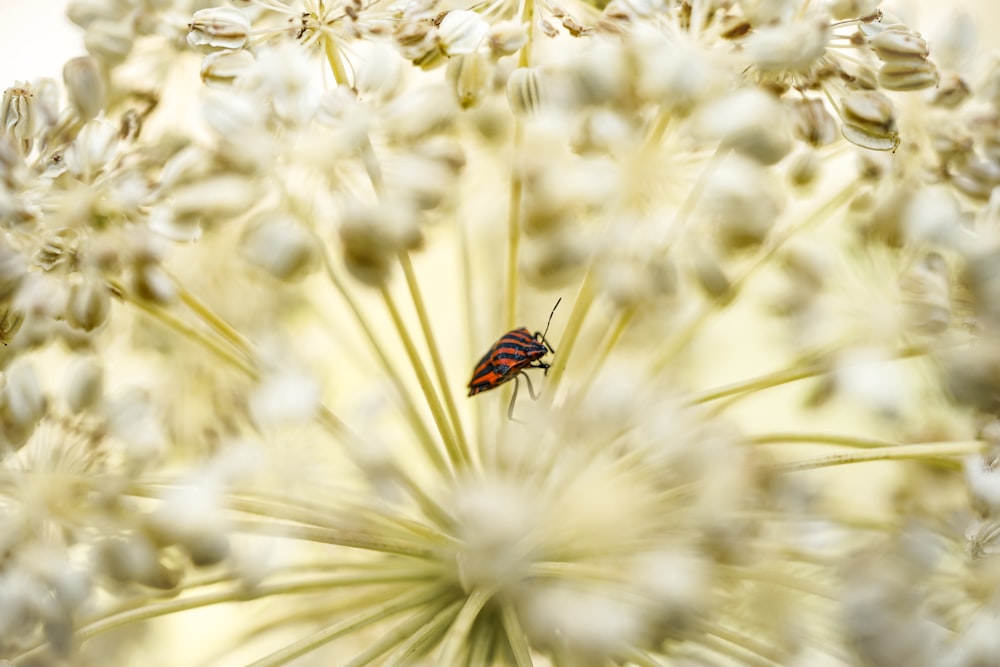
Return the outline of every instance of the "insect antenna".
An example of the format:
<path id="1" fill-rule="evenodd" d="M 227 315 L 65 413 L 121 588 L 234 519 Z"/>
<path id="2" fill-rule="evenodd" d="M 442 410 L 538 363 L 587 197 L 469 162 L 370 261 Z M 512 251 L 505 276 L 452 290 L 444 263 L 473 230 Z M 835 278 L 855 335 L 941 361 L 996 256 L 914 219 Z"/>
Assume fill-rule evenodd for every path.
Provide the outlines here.
<path id="1" fill-rule="evenodd" d="M 537 334 L 540 338 L 542 342 L 546 345 L 553 354 L 555 354 L 555 350 L 549 343 L 546 338 L 546 335 L 550 326 L 553 315 L 558 306 L 561 302 L 561 296 L 557 301 L 550 313 L 545 330 L 541 334 Z"/>

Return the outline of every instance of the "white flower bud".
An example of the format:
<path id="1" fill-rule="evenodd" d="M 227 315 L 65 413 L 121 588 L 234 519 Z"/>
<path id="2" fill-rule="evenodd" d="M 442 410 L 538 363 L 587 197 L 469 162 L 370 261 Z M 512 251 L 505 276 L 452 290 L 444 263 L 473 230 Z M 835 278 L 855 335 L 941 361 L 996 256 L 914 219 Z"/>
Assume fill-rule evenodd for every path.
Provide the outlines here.
<path id="1" fill-rule="evenodd" d="M 5 236 L 0 236 L 0 301 L 6 301 L 12 298 L 20 285 L 27 271 L 25 258 L 9 244 Z"/>
<path id="2" fill-rule="evenodd" d="M 837 137 L 837 127 L 836 122 L 821 99 L 799 99 L 791 102 L 790 107 L 793 131 L 797 137 L 814 146 L 822 146 L 833 142 Z"/>
<path id="3" fill-rule="evenodd" d="M 870 44 L 877 57 L 886 62 L 906 61 L 911 62 L 916 59 L 924 59 L 930 54 L 926 41 L 917 33 L 912 32 L 902 26 L 890 26 L 872 38 Z"/>
<path id="4" fill-rule="evenodd" d="M 65 152 L 65 163 L 69 172 L 84 182 L 91 182 L 115 156 L 118 144 L 118 133 L 116 128 L 108 123 L 96 120 L 90 120 L 80 131 L 74 141 Z"/>
<path id="5" fill-rule="evenodd" d="M 33 431 L 38 421 L 45 415 L 47 408 L 47 401 L 34 370 L 30 364 L 22 360 L 16 360 L 3 375 L 3 385 L 0 389 L 0 412 L 3 435 L 7 442 L 16 448 L 23 444 Z"/>
<path id="6" fill-rule="evenodd" d="M 475 51 L 483 41 L 490 29 L 489 24 L 476 12 L 465 10 L 452 10 L 443 18 L 438 26 L 437 35 L 437 42 L 442 52 L 449 57 L 471 53 Z"/>
<path id="7" fill-rule="evenodd" d="M 952 308 L 950 276 L 946 262 L 940 254 L 930 252 L 900 278 L 900 286 L 909 324 L 917 333 L 930 334 L 939 334 L 946 330 L 950 324 Z"/>
<path id="8" fill-rule="evenodd" d="M 720 260 L 712 253 L 699 246 L 692 246 L 689 258 L 698 284 L 710 297 L 718 299 L 726 296 L 730 289 L 731 282 L 722 268 Z"/>
<path id="9" fill-rule="evenodd" d="M 416 212 L 410 205 L 399 202 L 384 202 L 374 206 L 367 206 L 355 201 L 349 201 L 342 207 L 341 216 L 340 237 L 344 248 L 346 265 L 353 275 L 366 284 L 377 285 L 387 278 L 389 268 L 399 252 L 416 248 L 422 244 L 423 238 Z"/>
<path id="10" fill-rule="evenodd" d="M 176 287 L 170 277 L 159 265 L 152 263 L 141 263 L 134 268 L 132 278 L 132 288 L 136 295 L 143 299 L 162 304 L 172 303 L 177 297 Z"/>
<path id="11" fill-rule="evenodd" d="M 97 553 L 101 567 L 112 578 L 121 582 L 136 582 L 154 588 L 164 590 L 174 589 L 180 581 L 181 573 L 164 565 L 160 560 L 155 547 L 145 535 L 134 534 L 122 539 L 108 539 L 99 543 Z"/>
<path id="12" fill-rule="evenodd" d="M 166 438 L 161 424 L 148 397 L 141 390 L 133 389 L 108 403 L 106 410 L 110 432 L 121 444 L 125 460 L 131 464 L 143 465 L 159 457 L 166 447 Z"/>
<path id="13" fill-rule="evenodd" d="M 987 200 L 994 194 L 994 190 L 1000 183 L 1000 165 L 996 161 L 984 159 L 974 156 L 959 165 L 950 176 L 952 184 L 965 194 L 976 199 Z"/>
<path id="14" fill-rule="evenodd" d="M 43 77 L 34 82 L 36 97 L 36 106 L 39 123 L 46 128 L 54 126 L 59 121 L 62 102 L 62 88 L 55 79 L 48 77 Z"/>
<path id="15" fill-rule="evenodd" d="M 166 238 L 179 243 L 184 243 L 194 241 L 200 238 L 203 231 L 201 227 L 202 216 L 195 213 L 182 214 L 168 204 L 155 206 L 149 213 L 148 222 L 149 230 Z"/>
<path id="16" fill-rule="evenodd" d="M 472 53 L 467 55 L 459 56 L 450 60 L 446 74 L 459 105 L 464 109 L 468 109 L 478 104 L 486 91 L 492 74 L 492 66 L 487 57 L 479 53 Z"/>
<path id="17" fill-rule="evenodd" d="M 745 53 L 751 64 L 764 71 L 803 70 L 811 66 L 824 54 L 832 33 L 826 20 L 802 20 L 789 24 L 764 26 L 753 32 L 745 41 Z"/>
<path id="18" fill-rule="evenodd" d="M 382 108 L 383 113 L 380 125 L 387 130 L 391 139 L 400 142 L 414 142 L 450 122 L 456 109 L 451 95 L 446 86 L 422 86 L 408 91 L 406 95 L 401 95 Z"/>
<path id="19" fill-rule="evenodd" d="M 932 62 L 925 60 L 915 61 L 897 61 L 884 63 L 878 73 L 878 82 L 881 87 L 888 90 L 901 91 L 909 91 L 925 89 L 937 85 L 939 78 L 938 71 Z"/>
<path id="20" fill-rule="evenodd" d="M 772 174 L 753 161 L 733 155 L 724 160 L 708 175 L 702 207 L 706 215 L 718 232 L 721 245 L 726 249 L 737 250 L 763 242 L 781 212 L 783 205 L 782 191 L 772 179 Z"/>
<path id="21" fill-rule="evenodd" d="M 506 88 L 508 102 L 514 115 L 523 115 L 537 112 L 544 104 L 546 95 L 543 76 L 537 68 L 517 68 L 511 74 L 508 80 Z"/>
<path id="22" fill-rule="evenodd" d="M 124 20 L 129 8 L 127 4 L 119 0 L 112 2 L 105 0 L 70 0 L 67 8 L 66 14 L 70 21 L 82 28 L 86 28 L 97 19 Z"/>
<path id="23" fill-rule="evenodd" d="M 891 103 L 885 95 L 876 91 L 854 91 L 841 100 L 843 125 L 842 132 L 848 141 L 865 148 L 873 150 L 893 150 L 899 145 L 899 138 L 896 129 L 895 113 Z"/>
<path id="24" fill-rule="evenodd" d="M 506 20 L 497 22 L 491 26 L 487 38 L 488 44 L 495 58 L 516 53 L 529 42 L 528 31 L 522 23 Z"/>
<path id="25" fill-rule="evenodd" d="M 39 124 L 36 109 L 35 91 L 28 82 L 17 82 L 14 86 L 5 90 L 0 105 L 0 125 L 7 134 L 19 141 L 27 141 L 32 139 Z"/>
<path id="26" fill-rule="evenodd" d="M 223 91 L 214 90 L 205 96 L 203 115 L 206 122 L 215 132 L 224 137 L 246 137 L 258 134 L 264 126 L 267 116 L 266 108 L 262 100 L 249 92 Z"/>
<path id="27" fill-rule="evenodd" d="M 853 19 L 860 17 L 867 16 L 873 13 L 878 7 L 880 0 L 827 0 L 826 8 L 834 19 L 840 20 Z"/>
<path id="28" fill-rule="evenodd" d="M 70 325 L 88 332 L 93 330 L 104 324 L 110 312 L 111 303 L 109 291 L 105 285 L 99 281 L 78 279 L 71 284 L 67 307 L 66 318 Z"/>
<path id="29" fill-rule="evenodd" d="M 219 174 L 177 185 L 173 189 L 169 200 L 177 216 L 194 216 L 209 221 L 234 217 L 246 212 L 251 203 L 256 200 L 260 190 L 259 184 L 238 174 Z"/>
<path id="30" fill-rule="evenodd" d="M 233 7 L 222 6 L 204 9 L 195 12 L 192 21 L 187 25 L 190 31 L 187 36 L 187 41 L 190 46 L 196 48 L 203 48 L 240 49 L 246 44 L 251 27 L 250 20 L 246 14 Z"/>
<path id="31" fill-rule="evenodd" d="M 254 55 L 249 51 L 240 49 L 238 50 L 221 50 L 208 53 L 202 61 L 200 71 L 201 80 L 208 85 L 225 86 L 230 84 L 238 77 L 247 73 L 255 63 Z"/>
<path id="32" fill-rule="evenodd" d="M 68 60 L 63 69 L 63 78 L 70 105 L 80 120 L 87 121 L 93 119 L 104 107 L 106 95 L 106 86 L 97 60 L 90 56 L 83 56 Z"/>
<path id="33" fill-rule="evenodd" d="M 103 370 L 97 360 L 92 357 L 76 357 L 68 370 L 65 385 L 65 401 L 70 410 L 75 413 L 81 412 L 99 403 L 103 396 L 104 387 Z"/>
<path id="34" fill-rule="evenodd" d="M 402 61 L 397 51 L 386 44 L 379 43 L 372 46 L 372 50 L 368 55 L 358 66 L 355 87 L 360 98 L 366 100 L 384 101 L 393 98 L 398 90 L 402 81 Z"/>
<path id="35" fill-rule="evenodd" d="M 131 52 L 135 38 L 134 28 L 129 20 L 112 20 L 98 19 L 89 24 L 84 36 L 84 43 L 88 52 L 104 64 L 110 66 L 121 64 Z"/>
<path id="36" fill-rule="evenodd" d="M 297 221 L 287 218 L 282 219 L 268 219 L 251 226 L 244 234 L 241 244 L 241 250 L 247 259 L 280 280 L 293 280 L 301 278 L 316 266 L 316 239 Z"/>
<path id="37" fill-rule="evenodd" d="M 822 168 L 822 161 L 816 150 L 810 150 L 806 149 L 796 154 L 789 165 L 788 173 L 791 181 L 798 186 L 807 186 L 814 182 Z"/>
<path id="38" fill-rule="evenodd" d="M 783 158 L 791 148 L 791 139 L 787 130 L 788 125 L 785 108 L 774 96 L 755 88 L 744 88 L 725 96 L 708 108 L 702 118 L 702 128 L 708 133 L 720 139 L 723 146 L 730 148 L 765 165 L 774 164 Z"/>
<path id="39" fill-rule="evenodd" d="M 636 87 L 640 96 L 665 106 L 663 111 L 685 115 L 719 92 L 727 90 L 730 83 L 727 73 L 715 65 L 699 44 L 683 40 L 666 43 L 650 37 L 635 39 L 633 61 L 639 64 L 640 70 Z"/>
<path id="40" fill-rule="evenodd" d="M 933 104 L 946 108 L 953 109 L 958 107 L 966 101 L 971 95 L 971 89 L 964 79 L 956 73 L 952 72 L 948 72 L 943 75 L 938 88 L 935 92 L 933 100 Z"/>
<path id="41" fill-rule="evenodd" d="M 265 377 L 250 399 L 250 409 L 255 423 L 261 426 L 268 427 L 307 422 L 314 417 L 320 405 L 321 389 L 315 378 L 306 374 L 286 370 L 278 374 Z"/>

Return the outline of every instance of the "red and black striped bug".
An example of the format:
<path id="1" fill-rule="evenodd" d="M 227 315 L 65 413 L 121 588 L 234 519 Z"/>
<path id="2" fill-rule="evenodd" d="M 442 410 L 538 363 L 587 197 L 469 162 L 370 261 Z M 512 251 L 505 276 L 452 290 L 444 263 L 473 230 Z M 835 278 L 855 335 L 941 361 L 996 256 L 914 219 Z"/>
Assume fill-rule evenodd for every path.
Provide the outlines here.
<path id="1" fill-rule="evenodd" d="M 468 385 L 470 397 L 499 386 L 513 379 L 515 383 L 514 391 L 507 411 L 508 418 L 512 419 L 513 410 L 519 386 L 519 377 L 527 368 L 542 368 L 546 375 L 550 365 L 540 359 L 550 352 L 555 355 L 555 351 L 545 338 L 553 315 L 561 300 L 561 297 L 552 309 L 544 332 L 531 333 L 527 328 L 523 327 L 511 331 L 503 335 L 478 362 Z M 537 398 L 529 377 L 524 374 L 532 401 Z"/>

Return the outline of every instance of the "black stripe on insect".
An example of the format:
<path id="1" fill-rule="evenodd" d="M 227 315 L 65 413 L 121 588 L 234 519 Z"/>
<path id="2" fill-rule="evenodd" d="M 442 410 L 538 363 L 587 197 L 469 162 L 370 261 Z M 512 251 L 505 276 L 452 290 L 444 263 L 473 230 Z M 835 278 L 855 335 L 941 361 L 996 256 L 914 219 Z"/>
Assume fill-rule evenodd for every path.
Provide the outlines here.
<path id="1" fill-rule="evenodd" d="M 522 375 L 527 383 L 529 394 L 534 401 L 537 397 L 528 375 L 522 372 L 530 368 L 541 368 L 546 375 L 550 365 L 541 360 L 548 353 L 556 354 L 546 337 L 553 315 L 562 299 L 558 299 L 550 314 L 545 331 L 532 333 L 525 327 L 512 330 L 503 335 L 486 353 L 477 364 L 468 385 L 470 397 L 497 387 L 511 380 L 515 381 L 514 390 L 507 411 L 508 418 L 513 420 L 513 410 L 519 387 L 519 380 Z"/>

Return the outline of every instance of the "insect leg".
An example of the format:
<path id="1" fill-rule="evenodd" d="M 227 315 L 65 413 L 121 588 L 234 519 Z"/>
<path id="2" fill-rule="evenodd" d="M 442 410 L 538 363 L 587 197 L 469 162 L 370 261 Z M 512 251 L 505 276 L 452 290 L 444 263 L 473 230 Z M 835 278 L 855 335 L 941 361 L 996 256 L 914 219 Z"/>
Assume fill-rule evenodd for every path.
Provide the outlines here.
<path id="1" fill-rule="evenodd" d="M 523 376 L 527 383 L 529 394 L 532 400 L 537 400 L 537 396 L 534 391 L 533 386 L 530 380 L 530 378 L 526 373 L 522 373 Z"/>
<path id="2" fill-rule="evenodd" d="M 519 387 L 519 378 L 521 374 L 519 374 L 514 376 L 515 383 L 514 388 L 508 408 L 507 414 L 508 418 L 512 421 L 516 421 L 513 417 L 513 411 L 515 402 Z"/>

